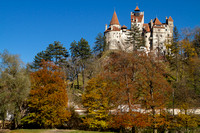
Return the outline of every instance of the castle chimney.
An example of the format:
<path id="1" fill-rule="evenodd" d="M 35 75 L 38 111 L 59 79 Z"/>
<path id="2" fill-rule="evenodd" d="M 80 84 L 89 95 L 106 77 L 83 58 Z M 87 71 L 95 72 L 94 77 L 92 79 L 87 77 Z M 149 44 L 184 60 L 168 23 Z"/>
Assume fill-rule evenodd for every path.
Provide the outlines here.
<path id="1" fill-rule="evenodd" d="M 151 18 L 150 25 L 152 29 L 153 26 L 153 22 Z"/>
<path id="2" fill-rule="evenodd" d="M 107 29 L 107 24 L 105 24 L 105 32 Z"/>
<path id="3" fill-rule="evenodd" d="M 168 19 L 166 15 L 166 21 Z"/>

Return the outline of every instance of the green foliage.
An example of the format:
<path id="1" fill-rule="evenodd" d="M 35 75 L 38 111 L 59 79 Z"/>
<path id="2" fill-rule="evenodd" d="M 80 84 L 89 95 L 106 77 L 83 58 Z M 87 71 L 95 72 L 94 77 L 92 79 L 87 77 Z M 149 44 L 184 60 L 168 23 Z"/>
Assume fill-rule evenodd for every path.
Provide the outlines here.
<path id="1" fill-rule="evenodd" d="M 142 36 L 141 32 L 139 28 L 136 24 L 133 24 L 131 28 L 130 34 L 126 41 L 127 44 L 131 44 L 133 48 L 133 51 L 135 51 L 145 44 L 144 39 Z"/>
<path id="2" fill-rule="evenodd" d="M 106 46 L 106 43 L 105 38 L 102 33 L 99 33 L 96 38 L 95 45 L 93 49 L 93 52 L 97 54 L 103 54 L 101 53 L 105 50 Z"/>
<path id="3" fill-rule="evenodd" d="M 92 56 L 90 47 L 88 43 L 85 39 L 81 38 L 79 42 L 77 44 L 76 41 L 72 42 L 71 45 L 70 49 L 71 53 L 72 61 L 74 65 L 74 67 L 76 70 L 76 76 L 78 88 L 79 88 L 79 73 L 83 74 L 82 75 L 82 83 L 83 81 L 82 85 L 83 85 L 82 87 L 84 91 L 85 85 L 85 74 L 86 64 L 89 63 L 90 56 L 91 58 Z"/>
<path id="4" fill-rule="evenodd" d="M 76 59 L 81 60 L 85 60 L 89 58 L 90 56 L 91 58 L 91 51 L 90 47 L 88 43 L 85 39 L 81 38 L 79 42 L 78 43 L 75 41 L 74 40 L 71 44 L 70 50 L 71 52 L 71 56 L 74 61 Z"/>
<path id="5" fill-rule="evenodd" d="M 24 115 L 25 111 L 24 105 L 25 107 L 25 101 L 29 93 L 30 87 L 29 89 L 30 85 L 29 76 L 25 69 L 22 65 L 22 62 L 17 55 L 12 55 L 10 54 L 6 51 L 0 55 L 1 62 L 0 77 L 0 111 L 2 119 L 5 120 L 6 116 L 6 113 L 13 114 L 14 116 L 14 123 L 15 128 L 21 123 L 21 119 L 25 114 Z"/>
<path id="6" fill-rule="evenodd" d="M 75 41 L 73 41 L 70 46 L 71 57 L 73 61 L 77 58 L 76 57 L 80 56 L 78 54 L 78 49 L 77 42 Z"/>
<path id="7" fill-rule="evenodd" d="M 53 61 L 55 64 L 60 66 L 64 64 L 62 63 L 66 63 L 67 59 L 67 58 L 69 55 L 69 54 L 65 47 L 63 47 L 63 43 L 62 45 L 59 41 L 54 41 L 54 43 L 53 44 L 49 44 L 49 45 L 46 49 L 45 51 L 40 52 L 35 56 L 33 64 L 32 63 L 31 68 L 35 69 L 39 69 L 40 67 L 40 63 L 41 65 L 42 60 L 49 61 Z"/>
<path id="8" fill-rule="evenodd" d="M 79 41 L 77 46 L 78 50 L 78 58 L 79 56 L 81 60 L 85 60 L 89 58 L 90 56 L 91 58 L 91 51 L 90 47 L 88 43 L 89 42 L 84 39 L 82 38 L 81 37 L 80 41 Z"/>

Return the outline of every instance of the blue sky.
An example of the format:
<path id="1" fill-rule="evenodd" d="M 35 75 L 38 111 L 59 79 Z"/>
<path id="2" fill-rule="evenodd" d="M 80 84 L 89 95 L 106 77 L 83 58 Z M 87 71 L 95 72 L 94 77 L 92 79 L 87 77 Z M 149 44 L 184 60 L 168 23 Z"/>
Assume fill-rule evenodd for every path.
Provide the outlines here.
<path id="1" fill-rule="evenodd" d="M 172 16 L 175 24 L 179 29 L 186 27 L 191 27 L 200 26 L 200 7 L 199 9 L 200 1 L 198 0 L 168 0 L 166 1 L 158 0 L 87 0 L 0 0 L 0 52 L 6 49 L 12 54 L 19 54 L 21 58 L 25 63 L 32 62 L 35 55 L 39 52 L 46 49 L 47 46 L 55 41 L 59 41 L 69 50 L 70 45 L 73 40 L 79 41 L 83 37 L 88 41 L 91 47 L 94 47 L 95 38 L 99 32 L 104 32 L 105 24 L 109 24 L 115 8 L 120 24 L 125 25 L 130 29 L 130 12 L 134 10 L 137 3 L 141 11 L 144 11 L 145 23 L 148 23 L 149 21 L 157 16 L 161 22 L 165 22 L 165 16 Z"/>

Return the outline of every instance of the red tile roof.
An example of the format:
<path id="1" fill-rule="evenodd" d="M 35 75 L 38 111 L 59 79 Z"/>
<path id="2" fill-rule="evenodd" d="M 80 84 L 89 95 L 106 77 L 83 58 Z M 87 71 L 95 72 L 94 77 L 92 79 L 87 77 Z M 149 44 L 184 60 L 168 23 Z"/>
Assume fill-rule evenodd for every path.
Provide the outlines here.
<path id="1" fill-rule="evenodd" d="M 120 31 L 120 28 L 113 26 L 112 32 L 113 31 Z"/>
<path id="2" fill-rule="evenodd" d="M 150 29 L 148 24 L 143 24 L 144 29 L 146 32 L 150 32 Z"/>
<path id="3" fill-rule="evenodd" d="M 157 17 L 154 19 L 154 24 L 157 25 L 162 25 L 162 24 Z"/>
<path id="4" fill-rule="evenodd" d="M 113 26 L 113 27 L 112 31 L 110 26 L 105 32 L 114 31 L 120 31 L 121 29 L 117 27 Z"/>
<path id="5" fill-rule="evenodd" d="M 120 25 L 118 20 L 116 12 L 114 11 L 112 19 L 110 23 L 110 25 L 117 24 L 115 25 Z"/>
<path id="6" fill-rule="evenodd" d="M 173 20 L 171 16 L 170 16 L 168 20 L 173 22 Z"/>
<path id="7" fill-rule="evenodd" d="M 128 28 L 124 25 L 120 28 L 122 29 L 126 29 Z"/>
<path id="8" fill-rule="evenodd" d="M 140 11 L 139 7 L 137 5 L 134 11 Z"/>
<path id="9" fill-rule="evenodd" d="M 138 22 L 141 22 L 143 18 L 143 15 L 141 15 L 137 16 L 131 15 L 131 22 L 135 22 L 136 18 L 138 19 Z"/>

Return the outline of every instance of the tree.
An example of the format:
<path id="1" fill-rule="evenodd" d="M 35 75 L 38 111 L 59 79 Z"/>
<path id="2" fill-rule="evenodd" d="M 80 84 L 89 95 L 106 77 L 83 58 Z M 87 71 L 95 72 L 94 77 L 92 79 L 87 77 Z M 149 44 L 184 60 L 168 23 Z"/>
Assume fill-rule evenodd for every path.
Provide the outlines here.
<path id="1" fill-rule="evenodd" d="M 78 51 L 79 51 L 77 44 L 77 42 L 75 41 L 73 41 L 70 46 L 72 46 L 70 48 L 71 56 L 72 60 L 70 61 L 72 61 L 70 66 L 68 66 L 72 68 L 70 69 L 73 69 L 76 77 L 77 83 L 77 89 L 79 89 L 79 75 L 80 69 L 79 60 L 78 56 L 79 57 Z"/>
<path id="2" fill-rule="evenodd" d="M 104 75 L 98 75 L 98 76 L 89 80 L 88 84 L 86 87 L 86 89 L 82 97 L 83 105 L 87 110 L 87 115 L 85 119 L 83 119 L 83 124 L 87 126 L 92 129 L 98 130 L 101 129 L 105 129 L 109 127 L 109 117 L 110 119 L 109 113 L 111 112 L 109 112 L 113 107 L 116 100 L 115 100 L 117 93 L 116 89 L 114 92 L 114 88 L 118 88 L 117 87 L 113 82 L 112 80 L 107 79 L 102 76 Z"/>
<path id="3" fill-rule="evenodd" d="M 175 88 L 177 88 L 177 86 L 179 78 L 179 72 L 180 60 L 180 56 L 179 51 L 180 53 L 180 47 L 179 43 L 180 35 L 176 26 L 175 25 L 173 32 L 173 39 L 171 43 L 172 44 L 168 44 L 168 54 L 166 56 L 168 61 L 170 65 L 171 73 L 175 72 L 174 76 L 175 78 L 173 79 L 175 79 L 173 83 L 172 99 L 173 115 L 174 116 L 175 99 Z"/>
<path id="4" fill-rule="evenodd" d="M 196 52 L 198 55 L 199 58 L 200 56 L 200 27 L 196 27 L 194 30 L 194 38 L 193 42 Z"/>
<path id="5" fill-rule="evenodd" d="M 144 57 L 140 58 L 140 61 L 141 67 L 138 77 L 138 89 L 142 90 L 141 91 L 141 101 L 144 108 L 152 110 L 151 111 L 151 112 L 153 119 L 152 124 L 152 128 L 155 128 L 155 121 L 156 109 L 158 109 L 162 110 L 166 107 L 170 100 L 171 92 L 171 86 L 168 82 L 166 78 L 166 75 L 168 75 L 168 72 L 166 70 L 166 64 L 155 61 L 155 59 L 151 56 L 153 55 L 144 55 Z"/>
<path id="6" fill-rule="evenodd" d="M 137 121 L 138 117 L 136 117 L 142 115 L 136 111 L 139 107 L 135 105 L 140 105 L 139 109 L 140 108 L 148 111 L 140 112 L 146 114 L 142 116 L 146 121 L 146 126 L 149 126 L 148 121 L 152 119 L 150 123 L 152 128 L 156 128 L 156 121 L 162 117 L 156 117 L 156 109 L 162 110 L 166 107 L 169 102 L 170 95 L 171 91 L 171 87 L 166 78 L 168 74 L 166 70 L 166 64 L 157 61 L 149 53 L 148 57 L 145 53 L 135 51 L 133 57 L 132 53 L 119 52 L 111 53 L 108 60 L 106 60 L 105 70 L 104 70 L 106 74 L 103 75 L 112 80 L 113 82 L 117 84 L 117 89 L 118 93 L 115 97 L 121 97 L 115 101 L 115 106 L 117 106 L 119 110 L 118 114 L 120 119 L 123 118 L 122 123 L 125 127 L 133 128 L 137 126 L 142 127 L 144 122 L 142 120 L 141 122 Z M 123 115 L 128 116 L 129 119 L 125 120 Z M 109 88 L 112 89 L 114 88 Z"/>
<path id="7" fill-rule="evenodd" d="M 142 34 L 139 28 L 136 24 L 133 24 L 131 28 L 131 30 L 129 34 L 129 38 L 128 36 L 126 42 L 127 44 L 131 44 L 133 48 L 133 51 L 135 51 L 141 47 L 142 45 L 143 47 L 145 43 L 144 42 L 144 37 L 143 39 Z"/>
<path id="8" fill-rule="evenodd" d="M 106 43 L 105 38 L 102 33 L 99 33 L 96 38 L 95 45 L 93 49 L 93 52 L 97 54 L 100 54 L 100 56 L 105 49 L 106 45 Z"/>
<path id="9" fill-rule="evenodd" d="M 47 50 L 38 53 L 35 57 L 32 65 L 31 66 L 32 68 L 37 70 L 38 69 L 40 68 L 40 63 L 41 65 L 42 60 L 49 61 L 53 61 L 55 64 L 60 66 L 64 64 L 62 63 L 66 63 L 67 59 L 67 58 L 69 55 L 69 54 L 65 47 L 63 47 L 63 43 L 62 45 L 59 41 L 54 41 L 54 43 L 53 44 L 49 44 L 49 46 L 45 49 Z"/>
<path id="10" fill-rule="evenodd" d="M 68 101 L 66 89 L 66 84 L 63 72 L 53 63 L 51 62 L 47 62 L 43 61 L 41 65 L 42 67 L 37 71 L 32 73 L 31 76 L 31 87 L 30 96 L 28 100 L 29 104 L 27 105 L 29 106 L 28 115 L 22 121 L 26 124 L 32 124 L 33 126 L 45 128 L 53 128 L 62 126 L 68 119 L 70 116 L 70 114 L 67 108 Z"/>
<path id="11" fill-rule="evenodd" d="M 30 85 L 29 76 L 26 70 L 23 66 L 22 64 L 23 64 L 18 55 L 12 55 L 10 54 L 6 51 L 0 55 L 1 62 L 2 60 L 0 71 L 0 111 L 3 122 L 3 126 L 4 126 L 4 122 L 7 116 L 7 113 L 13 115 L 14 117 L 14 127 L 17 128 L 19 124 L 20 126 L 21 120 L 21 119 L 25 114 L 25 108 L 26 100 L 28 96 L 30 88 L 29 89 Z"/>
<path id="12" fill-rule="evenodd" d="M 75 64 L 76 61 L 76 65 L 79 66 L 80 66 L 79 72 L 81 72 L 82 76 L 82 83 L 83 87 L 82 87 L 84 91 L 85 85 L 85 75 L 86 63 L 88 63 L 88 60 L 91 56 L 91 51 L 90 47 L 88 43 L 85 39 L 81 38 L 79 42 L 77 44 L 75 41 L 71 43 L 71 49 L 70 47 L 72 59 Z M 77 85 L 79 86 L 78 76 L 79 76 L 77 72 Z"/>

